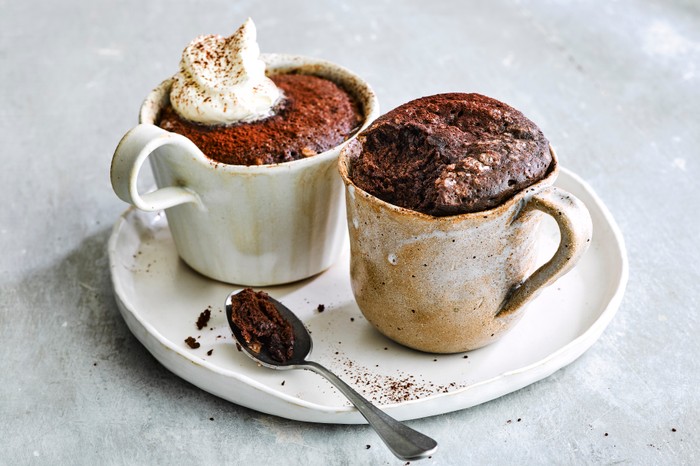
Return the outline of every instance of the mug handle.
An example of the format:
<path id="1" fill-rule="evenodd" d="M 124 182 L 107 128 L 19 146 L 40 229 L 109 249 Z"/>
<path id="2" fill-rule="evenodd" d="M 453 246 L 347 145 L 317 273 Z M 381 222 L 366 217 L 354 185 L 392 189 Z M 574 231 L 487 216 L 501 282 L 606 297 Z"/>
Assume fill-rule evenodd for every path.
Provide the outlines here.
<path id="1" fill-rule="evenodd" d="M 169 132 L 151 124 L 139 124 L 126 133 L 119 143 L 113 156 L 110 173 L 111 182 L 113 189 L 119 198 L 141 210 L 148 211 L 156 211 L 182 204 L 191 202 L 202 206 L 198 195 L 188 188 L 174 186 L 161 188 L 145 194 L 139 194 L 137 186 L 138 175 L 143 164 L 151 153 L 160 147 L 168 145 L 177 147 L 190 154 L 198 151 L 197 147 L 188 139 L 183 136 Z"/>
<path id="2" fill-rule="evenodd" d="M 554 218 L 558 225 L 560 232 L 560 242 L 557 250 L 549 261 L 540 267 L 521 283 L 510 290 L 501 307 L 496 317 L 502 318 L 511 316 L 528 302 L 536 297 L 544 287 L 548 286 L 572 269 L 588 248 L 591 239 L 592 229 L 592 223 L 590 215 L 583 202 L 571 194 L 561 189 L 554 187 L 550 187 L 532 196 L 513 222 L 521 221 L 533 211 L 538 210 L 547 214 Z"/>

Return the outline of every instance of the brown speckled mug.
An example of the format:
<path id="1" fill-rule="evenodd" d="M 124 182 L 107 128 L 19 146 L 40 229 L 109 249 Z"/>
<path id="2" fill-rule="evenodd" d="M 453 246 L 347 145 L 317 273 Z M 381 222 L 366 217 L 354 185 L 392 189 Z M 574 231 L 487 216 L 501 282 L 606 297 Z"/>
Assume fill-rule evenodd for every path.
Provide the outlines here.
<path id="1" fill-rule="evenodd" d="M 352 161 L 361 149 L 360 143 L 353 141 L 340 152 L 339 168 L 346 187 L 346 200 L 351 249 L 351 277 L 353 293 L 363 314 L 382 334 L 403 345 L 426 352 L 451 353 L 475 349 L 496 341 L 522 317 L 525 305 L 537 296 L 540 291 L 570 270 L 585 252 L 590 242 L 592 228 L 590 216 L 582 202 L 569 193 L 553 186 L 559 172 L 556 154 L 550 147 L 553 159 L 548 175 L 542 180 L 518 193 L 497 207 L 484 211 L 444 217 L 437 217 L 389 204 L 364 191 L 352 182 Z M 561 234 L 559 247 L 551 259 L 533 272 L 537 253 L 537 227 L 545 214 L 554 217 Z"/>

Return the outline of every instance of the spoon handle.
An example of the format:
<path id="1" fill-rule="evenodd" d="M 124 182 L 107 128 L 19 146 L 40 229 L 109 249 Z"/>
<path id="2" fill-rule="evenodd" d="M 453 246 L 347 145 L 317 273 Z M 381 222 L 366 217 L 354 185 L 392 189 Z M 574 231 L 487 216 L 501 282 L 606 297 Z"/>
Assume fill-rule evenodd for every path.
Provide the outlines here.
<path id="1" fill-rule="evenodd" d="M 337 389 L 341 391 L 358 410 L 377 433 L 394 455 L 403 460 L 414 460 L 426 457 L 434 453 L 437 449 L 437 442 L 428 436 L 414 430 L 386 414 L 363 397 L 347 384 L 324 366 L 312 361 L 306 361 L 300 366 L 305 369 L 313 371 L 329 380 Z"/>

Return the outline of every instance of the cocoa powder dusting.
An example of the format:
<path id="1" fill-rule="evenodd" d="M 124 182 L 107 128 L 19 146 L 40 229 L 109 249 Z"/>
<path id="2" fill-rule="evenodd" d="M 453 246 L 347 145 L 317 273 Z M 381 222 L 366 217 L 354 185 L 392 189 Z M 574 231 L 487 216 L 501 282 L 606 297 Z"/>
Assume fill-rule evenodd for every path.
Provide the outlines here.
<path id="1" fill-rule="evenodd" d="M 420 399 L 436 394 L 448 393 L 464 387 L 454 382 L 443 384 L 436 384 L 413 374 L 400 372 L 395 376 L 386 375 L 377 373 L 346 358 L 339 358 L 344 378 L 369 399 L 379 404 L 391 404 Z"/>
<path id="2" fill-rule="evenodd" d="M 221 163 L 236 165 L 260 165 L 286 162 L 312 156 L 326 151 L 344 142 L 361 125 L 362 113 L 357 102 L 343 89 L 331 81 L 316 76 L 297 74 L 283 74 L 270 77 L 284 93 L 283 101 L 274 109 L 275 115 L 262 120 L 225 126 L 207 126 L 182 119 L 169 104 L 162 110 L 158 123 L 161 128 L 189 137 L 209 158 Z"/>

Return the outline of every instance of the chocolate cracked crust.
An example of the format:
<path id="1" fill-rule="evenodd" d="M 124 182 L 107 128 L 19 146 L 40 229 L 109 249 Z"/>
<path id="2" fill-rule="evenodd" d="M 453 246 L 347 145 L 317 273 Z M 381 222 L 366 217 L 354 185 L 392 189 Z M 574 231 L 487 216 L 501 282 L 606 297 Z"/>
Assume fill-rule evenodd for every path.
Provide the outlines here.
<path id="1" fill-rule="evenodd" d="M 311 75 L 295 74 L 281 74 L 270 77 L 284 93 L 284 98 L 275 110 L 275 114 L 262 120 L 225 126 L 209 126 L 191 122 L 180 117 L 169 103 L 159 115 L 158 125 L 164 129 L 186 136 L 208 157 L 221 163 L 237 165 L 259 165 L 286 162 L 312 156 L 326 151 L 342 143 L 357 130 L 362 120 L 362 113 L 357 102 L 345 91 L 332 81 Z"/>
<path id="2" fill-rule="evenodd" d="M 486 210 L 499 205 L 514 194 L 545 177 L 552 161 L 548 142 L 539 128 L 519 111 L 499 101 L 479 94 L 449 93 L 420 98 L 402 105 L 379 118 L 357 137 L 361 148 L 352 161 L 350 176 L 354 183 L 362 189 L 391 204 L 436 216 L 444 216 Z"/>

